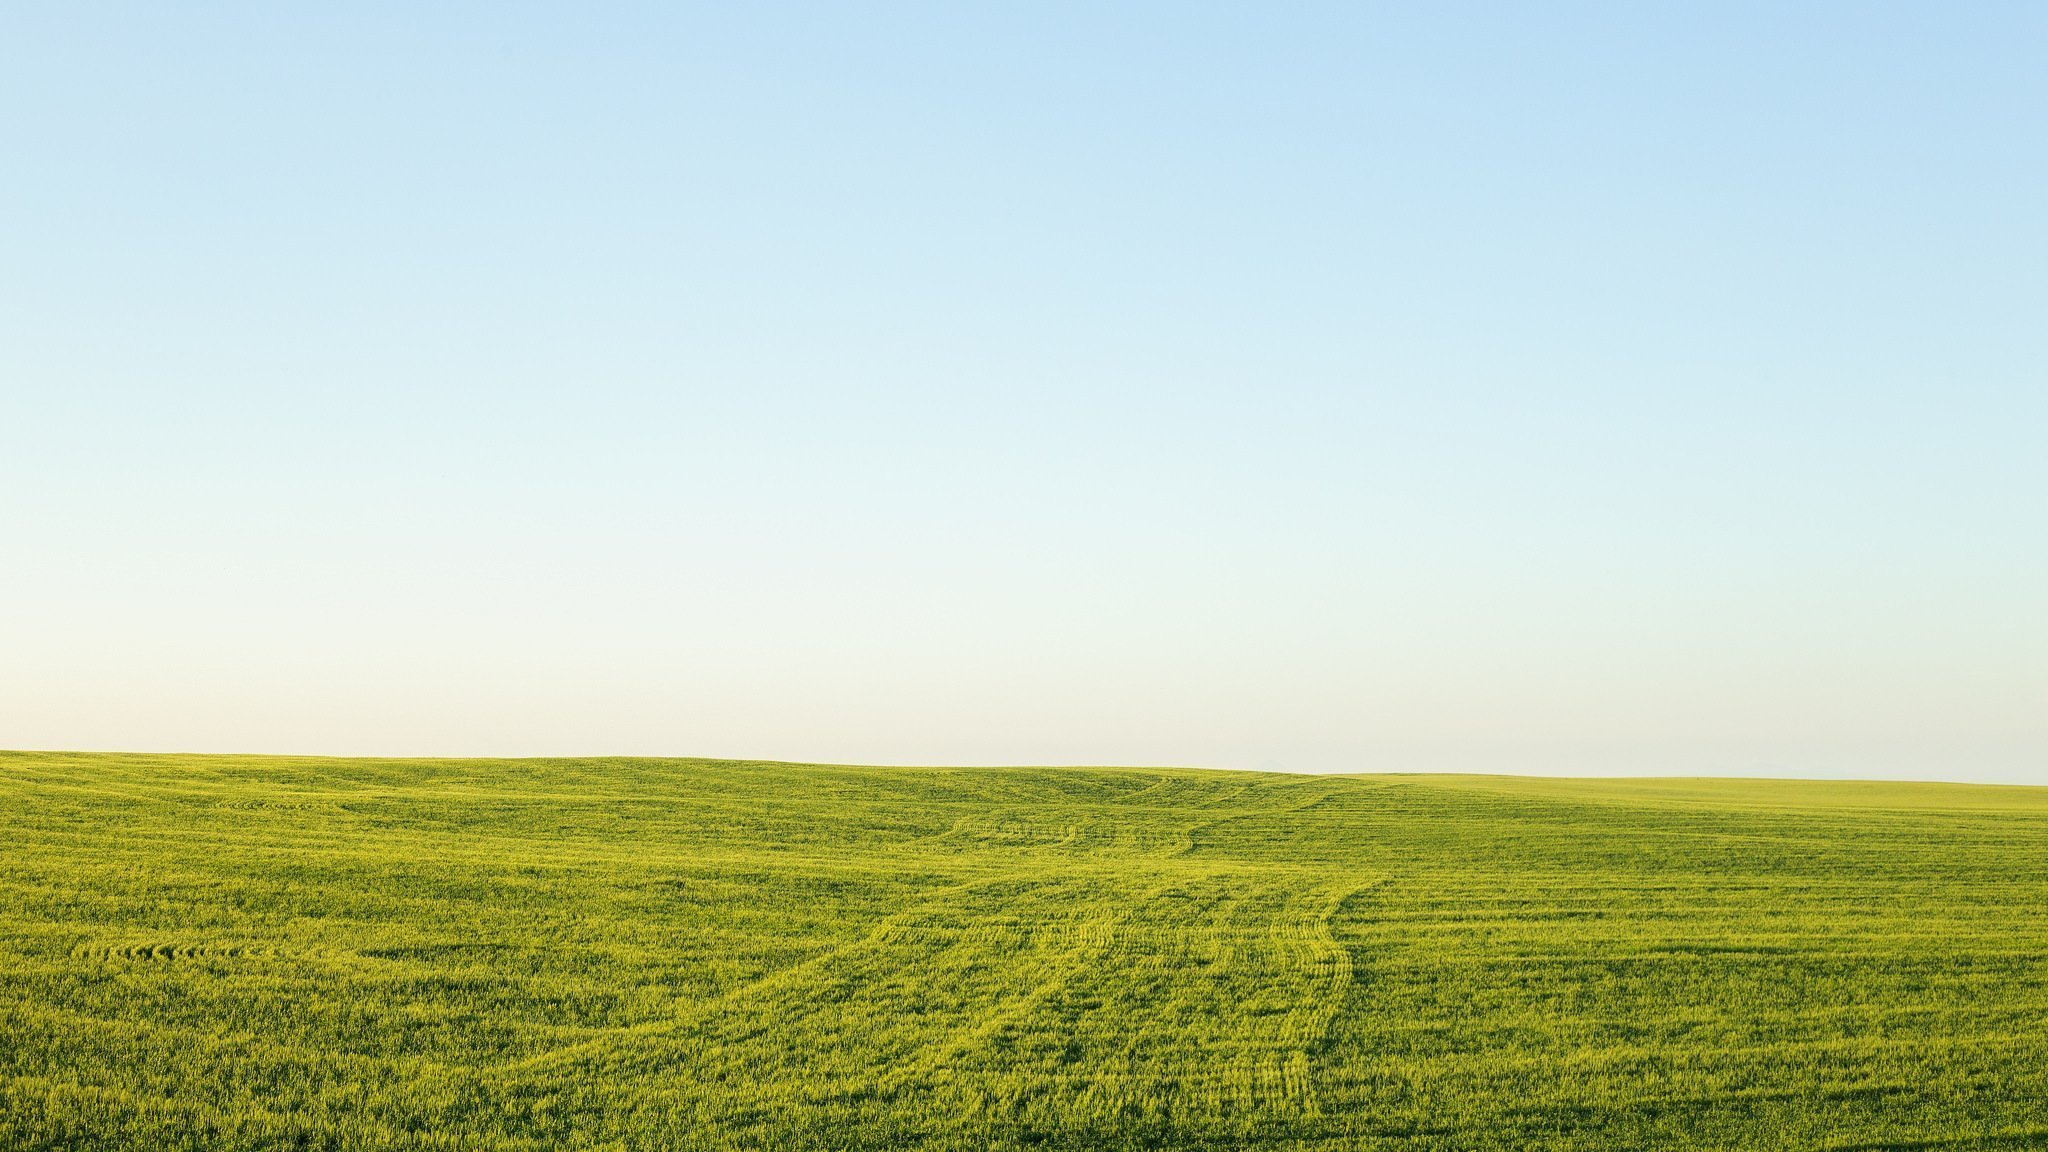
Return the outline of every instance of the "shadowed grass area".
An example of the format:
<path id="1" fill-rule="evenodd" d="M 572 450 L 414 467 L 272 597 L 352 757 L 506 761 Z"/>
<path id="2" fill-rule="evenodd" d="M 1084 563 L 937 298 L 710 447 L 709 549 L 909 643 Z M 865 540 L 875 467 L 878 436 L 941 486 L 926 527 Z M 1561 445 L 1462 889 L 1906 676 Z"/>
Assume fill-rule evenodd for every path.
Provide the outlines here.
<path id="1" fill-rule="evenodd" d="M 661 760 L 455 761 L 0 753 L 0 1147 L 28 1149 L 1061 1148 L 2016 1148 L 2048 1146 L 2048 789 L 1771 781 L 1298 776 L 1126 769 L 912 769 Z"/>

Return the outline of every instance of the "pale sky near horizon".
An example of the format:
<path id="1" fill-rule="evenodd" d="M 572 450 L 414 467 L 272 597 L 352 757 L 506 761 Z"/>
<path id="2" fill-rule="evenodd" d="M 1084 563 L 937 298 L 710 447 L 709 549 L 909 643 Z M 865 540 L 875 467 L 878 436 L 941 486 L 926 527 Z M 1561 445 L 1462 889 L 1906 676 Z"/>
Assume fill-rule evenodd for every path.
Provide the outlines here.
<path id="1" fill-rule="evenodd" d="M 668 754 L 897 763 L 1131 763 L 1291 769 L 1905 777 L 2048 783 L 2048 15 L 2034 4 L 13 5 L 0 20 L 0 747 L 443 755 Z"/>

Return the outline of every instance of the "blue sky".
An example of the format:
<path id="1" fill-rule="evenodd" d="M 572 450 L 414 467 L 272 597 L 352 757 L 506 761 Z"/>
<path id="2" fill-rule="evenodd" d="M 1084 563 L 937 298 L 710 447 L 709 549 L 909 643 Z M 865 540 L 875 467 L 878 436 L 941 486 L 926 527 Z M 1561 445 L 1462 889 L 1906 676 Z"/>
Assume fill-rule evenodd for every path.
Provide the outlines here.
<path id="1" fill-rule="evenodd" d="M 2048 212 L 2048 11 L 2034 5 L 1125 5 L 43 6 L 0 15 L 0 540 L 0 746 L 440 754 L 650 753 L 901 762 L 1183 763 L 1262 768 L 1899 776 L 2048 782 Z"/>

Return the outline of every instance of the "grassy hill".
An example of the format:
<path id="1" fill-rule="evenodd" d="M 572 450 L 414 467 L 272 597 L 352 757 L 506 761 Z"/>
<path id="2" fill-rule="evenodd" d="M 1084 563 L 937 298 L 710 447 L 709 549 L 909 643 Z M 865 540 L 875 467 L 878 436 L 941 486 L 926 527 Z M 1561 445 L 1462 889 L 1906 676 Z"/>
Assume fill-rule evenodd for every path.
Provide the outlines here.
<path id="1" fill-rule="evenodd" d="M 13 1149 L 1090 1148 L 2048 1148 L 2048 789 L 1743 781 L 1294 776 L 1121 769 L 899 769 L 658 760 L 417 761 L 0 753 L 0 1147 Z"/>

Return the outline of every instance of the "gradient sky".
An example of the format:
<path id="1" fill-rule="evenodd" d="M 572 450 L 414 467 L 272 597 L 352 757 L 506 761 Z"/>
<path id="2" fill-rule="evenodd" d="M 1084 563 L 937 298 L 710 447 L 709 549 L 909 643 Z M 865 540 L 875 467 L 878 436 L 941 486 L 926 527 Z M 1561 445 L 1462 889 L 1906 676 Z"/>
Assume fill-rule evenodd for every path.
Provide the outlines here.
<path id="1" fill-rule="evenodd" d="M 0 30 L 0 747 L 408 754 L 677 754 L 889 762 L 1175 763 L 1259 768 L 1892 776 L 2048 782 L 2048 7 L 2036 4 L 10 5 Z"/>

